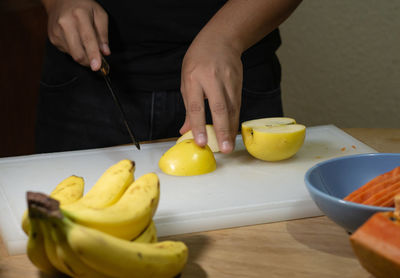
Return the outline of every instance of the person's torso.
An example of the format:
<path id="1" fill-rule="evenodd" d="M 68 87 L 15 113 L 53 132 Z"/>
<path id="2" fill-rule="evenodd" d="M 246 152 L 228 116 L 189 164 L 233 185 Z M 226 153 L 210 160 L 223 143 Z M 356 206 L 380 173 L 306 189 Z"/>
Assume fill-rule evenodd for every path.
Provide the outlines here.
<path id="1" fill-rule="evenodd" d="M 201 29 L 216 12 L 225 4 L 226 0 L 189 0 L 185 1 L 177 0 L 119 1 L 109 0 L 96 0 L 105 9 L 109 16 L 109 38 L 112 55 L 108 58 L 115 76 L 131 76 L 132 85 L 141 89 L 179 89 L 181 64 L 187 49 L 192 41 Z M 280 44 L 279 30 L 275 30 L 251 48 L 245 52 L 242 58 L 245 70 L 255 67 L 270 60 L 270 56 L 275 53 Z"/>

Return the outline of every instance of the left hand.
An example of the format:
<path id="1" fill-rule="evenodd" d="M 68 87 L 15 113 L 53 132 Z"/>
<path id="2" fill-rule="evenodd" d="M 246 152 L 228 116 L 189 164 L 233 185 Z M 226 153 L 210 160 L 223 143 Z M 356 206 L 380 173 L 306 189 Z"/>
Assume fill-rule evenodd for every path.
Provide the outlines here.
<path id="1" fill-rule="evenodd" d="M 239 124 L 239 117 L 241 102 L 243 71 L 241 59 L 241 53 L 233 48 L 227 43 L 215 42 L 197 37 L 193 42 L 189 48 L 184 58 L 182 66 L 181 86 L 181 90 L 186 110 L 186 119 L 180 131 L 182 134 L 189 130 L 192 130 L 196 143 L 200 146 L 205 146 L 207 143 L 207 135 L 205 127 L 205 114 L 204 99 L 207 98 L 212 116 L 213 123 L 221 153 L 229 153 L 233 151 Z"/>

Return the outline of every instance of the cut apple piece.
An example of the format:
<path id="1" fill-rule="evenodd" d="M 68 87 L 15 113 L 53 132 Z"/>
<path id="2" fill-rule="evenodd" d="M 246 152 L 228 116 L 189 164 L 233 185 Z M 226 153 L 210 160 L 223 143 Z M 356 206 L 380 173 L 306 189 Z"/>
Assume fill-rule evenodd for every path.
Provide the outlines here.
<path id="1" fill-rule="evenodd" d="M 304 142 L 306 127 L 300 124 L 296 124 L 296 120 L 289 118 L 285 118 L 266 118 L 253 120 L 242 123 L 242 138 L 247 151 L 256 158 L 266 161 L 278 161 L 290 158 L 296 154 L 302 146 Z"/>
<path id="2" fill-rule="evenodd" d="M 294 119 L 286 117 L 272 117 L 270 118 L 265 118 L 250 120 L 245 122 L 247 126 L 255 127 L 262 126 L 270 126 L 287 125 L 296 124 L 296 122 Z"/>
<path id="3" fill-rule="evenodd" d="M 219 148 L 218 143 L 213 125 L 208 124 L 206 125 L 207 139 L 207 144 L 213 152 L 219 152 Z M 182 136 L 178 138 L 176 142 L 177 144 L 187 139 L 194 139 L 193 134 L 191 130 L 182 135 Z"/>
<path id="4" fill-rule="evenodd" d="M 208 173 L 214 171 L 216 168 L 216 161 L 213 153 L 210 148 L 206 145 L 205 147 L 201 147 L 196 144 L 193 139 L 187 139 L 180 142 L 173 146 L 163 154 L 159 161 L 159 166 L 162 171 L 167 174 L 175 176 L 189 176 L 200 175 Z"/>

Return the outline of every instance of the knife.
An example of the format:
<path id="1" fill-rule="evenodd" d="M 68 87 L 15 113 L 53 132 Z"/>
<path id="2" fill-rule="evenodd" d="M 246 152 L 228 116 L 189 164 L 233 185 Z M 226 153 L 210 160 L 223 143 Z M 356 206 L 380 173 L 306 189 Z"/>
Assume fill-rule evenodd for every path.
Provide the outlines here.
<path id="1" fill-rule="evenodd" d="M 109 91 L 112 97 L 114 102 L 118 109 L 121 115 L 123 121 L 131 139 L 133 143 L 137 148 L 139 151 L 140 149 L 140 145 L 138 141 L 136 140 L 134 135 L 129 125 L 126 115 L 124 111 L 121 103 L 116 92 L 113 88 L 111 84 L 111 81 L 109 77 L 110 67 L 104 57 L 102 57 L 102 61 L 100 70 L 98 72 L 103 76 L 106 83 Z"/>

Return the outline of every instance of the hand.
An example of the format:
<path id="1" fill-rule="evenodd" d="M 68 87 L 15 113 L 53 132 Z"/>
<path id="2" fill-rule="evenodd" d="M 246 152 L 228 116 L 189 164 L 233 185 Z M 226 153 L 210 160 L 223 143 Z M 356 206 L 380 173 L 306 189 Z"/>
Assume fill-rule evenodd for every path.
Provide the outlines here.
<path id="1" fill-rule="evenodd" d="M 105 55 L 110 55 L 110 50 L 108 44 L 108 15 L 101 6 L 92 0 L 42 0 L 48 14 L 48 35 L 50 40 L 56 47 L 62 51 L 70 54 L 75 61 L 84 66 L 90 66 L 93 71 L 99 70 L 101 65 L 101 55 L 100 51 Z"/>
<path id="2" fill-rule="evenodd" d="M 196 38 L 188 50 L 184 58 L 182 66 L 181 90 L 186 110 L 186 118 L 180 132 L 183 133 L 191 129 L 193 133 L 196 143 L 200 146 L 205 146 L 207 142 L 207 136 L 205 126 L 205 116 L 204 99 L 207 98 L 210 108 L 214 127 L 219 145 L 220 151 L 224 153 L 229 153 L 233 150 L 238 129 L 242 86 L 243 72 L 241 58 L 241 53 L 237 51 L 228 45 L 199 38 Z"/>

